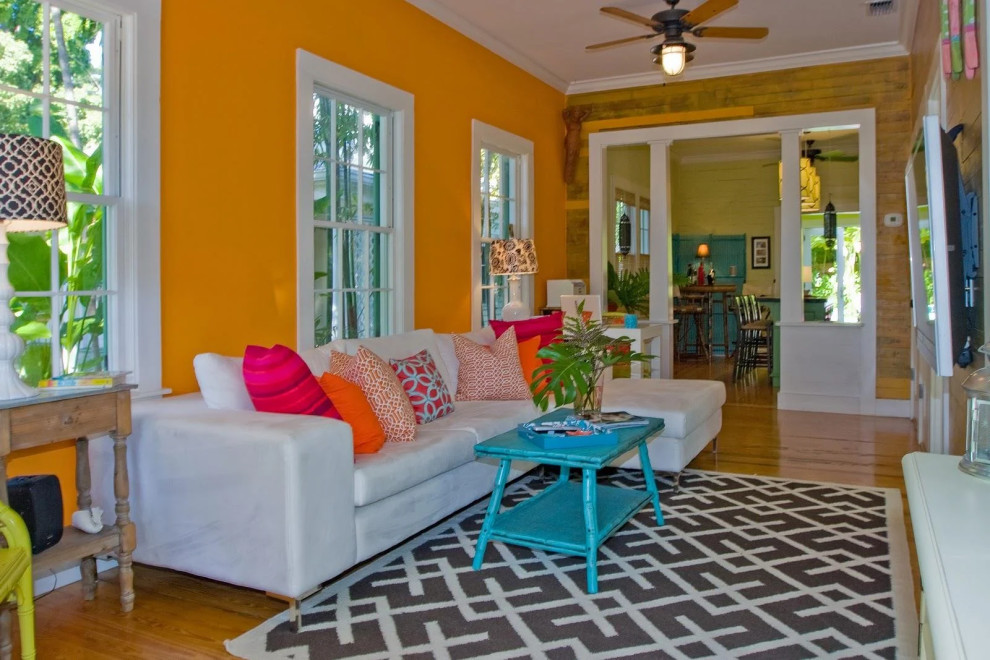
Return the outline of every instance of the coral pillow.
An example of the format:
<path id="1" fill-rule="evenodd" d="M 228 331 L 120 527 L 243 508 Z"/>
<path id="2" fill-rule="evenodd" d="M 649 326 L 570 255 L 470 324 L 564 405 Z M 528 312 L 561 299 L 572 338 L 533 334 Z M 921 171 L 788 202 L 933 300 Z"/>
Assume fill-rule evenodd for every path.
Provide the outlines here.
<path id="1" fill-rule="evenodd" d="M 360 373 L 356 357 L 348 354 L 337 351 L 331 351 L 329 369 L 329 373 L 339 376 L 343 378 L 352 384 L 361 385 Z"/>
<path id="2" fill-rule="evenodd" d="M 389 360 L 415 412 L 417 424 L 428 423 L 454 411 L 453 400 L 441 376 L 438 368 L 428 351 L 424 349 L 415 355 L 406 358 Z"/>
<path id="3" fill-rule="evenodd" d="M 531 397 L 527 381 L 523 376 L 516 339 L 515 330 L 510 327 L 490 347 L 475 343 L 459 335 L 453 335 L 455 351 L 459 362 L 457 400 L 516 400 L 527 399 Z"/>
<path id="4" fill-rule="evenodd" d="M 364 393 L 359 386 L 331 373 L 327 372 L 319 379 L 319 384 L 340 414 L 344 422 L 348 423 L 352 428 L 354 450 L 355 454 L 367 454 L 374 453 L 381 449 L 385 441 L 385 433 Z"/>
<path id="5" fill-rule="evenodd" d="M 360 385 L 385 433 L 387 442 L 409 442 L 415 440 L 416 424 L 416 416 L 410 401 L 391 366 L 370 350 L 362 346 L 357 351 L 357 366 L 360 373 Z"/>
<path id="6" fill-rule="evenodd" d="M 535 370 L 541 367 L 546 362 L 541 358 L 537 357 L 537 353 L 540 348 L 540 336 L 535 336 L 528 339 L 524 340 L 518 342 L 518 348 L 519 358 L 523 375 L 527 382 L 531 384 L 536 380 L 533 375 Z"/>
<path id="7" fill-rule="evenodd" d="M 489 324 L 495 333 L 496 337 L 500 337 L 510 328 L 514 328 L 517 336 L 517 341 L 521 342 L 535 336 L 540 336 L 540 348 L 549 344 L 559 337 L 563 324 L 563 312 L 555 312 L 550 315 L 531 318 L 518 321 L 504 321 L 492 320 Z"/>
<path id="8" fill-rule="evenodd" d="M 251 345 L 246 347 L 242 367 L 245 385 L 255 409 L 264 412 L 316 415 L 341 419 L 340 415 L 322 389 L 305 362 L 295 351 L 283 345 L 276 345 L 271 348 Z"/>

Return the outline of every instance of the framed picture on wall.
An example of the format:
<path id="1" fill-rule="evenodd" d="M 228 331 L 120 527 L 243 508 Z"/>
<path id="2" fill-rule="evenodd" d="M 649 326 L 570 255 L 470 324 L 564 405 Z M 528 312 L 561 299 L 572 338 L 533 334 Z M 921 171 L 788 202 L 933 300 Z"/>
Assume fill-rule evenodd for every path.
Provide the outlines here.
<path id="1" fill-rule="evenodd" d="M 770 257 L 770 236 L 755 236 L 751 238 L 751 269 L 769 269 L 771 264 Z"/>

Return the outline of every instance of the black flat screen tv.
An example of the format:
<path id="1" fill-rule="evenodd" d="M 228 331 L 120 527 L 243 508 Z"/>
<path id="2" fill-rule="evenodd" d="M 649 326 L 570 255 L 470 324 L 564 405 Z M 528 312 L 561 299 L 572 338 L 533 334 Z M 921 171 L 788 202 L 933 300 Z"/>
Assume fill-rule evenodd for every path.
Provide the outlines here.
<path id="1" fill-rule="evenodd" d="M 951 376 L 966 343 L 965 304 L 965 277 L 963 263 L 962 236 L 959 191 L 959 160 L 952 140 L 940 126 L 937 115 L 923 116 L 922 127 L 905 173 L 914 324 L 918 351 L 939 376 Z"/>

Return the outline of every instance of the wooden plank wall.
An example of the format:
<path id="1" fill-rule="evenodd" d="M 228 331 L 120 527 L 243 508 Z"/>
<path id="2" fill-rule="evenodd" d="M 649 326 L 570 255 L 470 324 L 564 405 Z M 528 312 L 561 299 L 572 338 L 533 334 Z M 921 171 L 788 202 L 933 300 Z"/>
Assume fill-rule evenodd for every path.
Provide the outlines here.
<path id="1" fill-rule="evenodd" d="M 944 90 L 946 114 L 945 125 L 950 127 L 963 124 L 963 132 L 955 141 L 960 163 L 964 187 L 969 192 L 976 192 L 982 196 L 988 194 L 984 181 L 982 158 L 982 142 L 983 122 L 981 106 L 982 87 L 978 70 L 975 79 L 944 80 Z M 912 126 L 916 126 L 921 114 L 926 112 L 926 86 L 930 83 L 933 66 L 940 67 L 938 47 L 939 41 L 939 4 L 922 2 L 919 6 L 911 57 Z M 977 354 L 975 362 L 966 369 L 956 366 L 948 385 L 950 402 L 950 422 L 949 453 L 962 454 L 965 446 L 966 395 L 961 383 L 976 369 L 983 366 L 983 358 Z M 971 338 L 974 348 L 979 347 L 986 339 L 984 312 L 987 302 L 984 275 L 987 265 L 981 263 L 981 274 L 976 281 L 976 305 L 971 314 Z M 987 239 L 987 218 L 981 218 L 981 247 Z"/>
<path id="2" fill-rule="evenodd" d="M 873 107 L 876 111 L 877 131 L 877 284 L 877 397 L 883 399 L 907 399 L 910 395 L 910 285 L 906 227 L 888 228 L 881 225 L 884 213 L 905 213 L 904 172 L 911 129 L 911 98 L 909 60 L 907 56 L 852 63 L 819 66 L 568 96 L 567 105 L 581 107 L 591 111 L 585 123 L 621 119 L 620 125 L 637 124 L 629 119 L 637 117 L 658 123 L 654 118 L 677 112 L 677 124 L 733 118 L 778 116 Z M 567 278 L 589 278 L 588 210 L 588 135 L 583 135 L 583 146 L 576 179 L 567 189 Z"/>

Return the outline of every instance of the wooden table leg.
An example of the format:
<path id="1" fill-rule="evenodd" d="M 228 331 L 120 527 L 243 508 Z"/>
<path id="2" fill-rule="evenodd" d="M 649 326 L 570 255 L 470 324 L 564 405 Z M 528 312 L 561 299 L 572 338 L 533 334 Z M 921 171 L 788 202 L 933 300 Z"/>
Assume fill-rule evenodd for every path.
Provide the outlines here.
<path id="1" fill-rule="evenodd" d="M 597 557 L 598 547 L 597 500 L 597 488 L 596 469 L 583 469 L 582 489 L 584 518 L 586 541 L 586 562 L 587 590 L 590 595 L 598 592 Z"/>
<path id="2" fill-rule="evenodd" d="M 77 509 L 81 511 L 89 510 L 92 506 L 91 491 L 91 478 L 88 449 L 88 440 L 85 436 L 76 440 L 76 473 L 77 495 Z M 84 599 L 91 600 L 95 599 L 97 574 L 96 567 L 96 561 L 94 557 L 85 557 L 80 560 L 80 569 Z"/>
<path id="3" fill-rule="evenodd" d="M 501 459 L 499 469 L 496 476 L 494 487 L 486 514 L 477 543 L 473 564 L 473 570 L 480 570 L 487 544 L 490 537 L 495 518 L 498 513 L 510 470 L 511 459 Z"/>
<path id="4" fill-rule="evenodd" d="M 126 436 L 119 433 L 113 433 L 114 465 L 114 484 L 116 523 L 120 537 L 118 556 L 121 607 L 123 612 L 130 612 L 133 608 L 135 598 L 133 584 L 132 552 L 136 544 L 135 528 L 129 517 L 129 489 L 126 456 Z"/>

